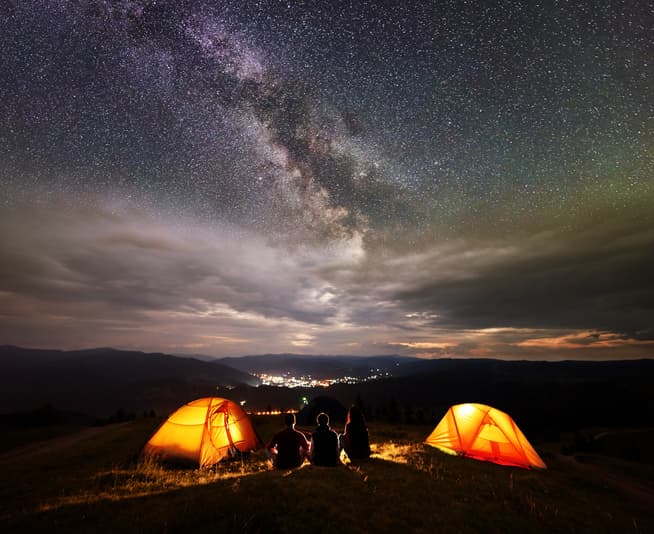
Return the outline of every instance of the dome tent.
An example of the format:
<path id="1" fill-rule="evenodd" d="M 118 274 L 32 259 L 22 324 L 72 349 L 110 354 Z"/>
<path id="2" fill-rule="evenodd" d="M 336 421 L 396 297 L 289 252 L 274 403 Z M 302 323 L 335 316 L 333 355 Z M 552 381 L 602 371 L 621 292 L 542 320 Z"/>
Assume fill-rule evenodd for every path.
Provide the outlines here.
<path id="1" fill-rule="evenodd" d="M 195 400 L 186 404 L 171 414 L 145 445 L 144 454 L 165 460 L 197 463 L 201 467 L 210 466 L 225 458 L 252 451 L 262 445 L 247 415 L 240 405 L 226 399 L 215 397 L 208 397 Z"/>
<path id="2" fill-rule="evenodd" d="M 430 435 L 426 438 L 425 443 L 448 453 L 501 464 L 529 468 L 546 468 L 545 464 L 509 415 L 490 406 L 473 403 L 466 403 L 450 407 L 445 415 Z"/>

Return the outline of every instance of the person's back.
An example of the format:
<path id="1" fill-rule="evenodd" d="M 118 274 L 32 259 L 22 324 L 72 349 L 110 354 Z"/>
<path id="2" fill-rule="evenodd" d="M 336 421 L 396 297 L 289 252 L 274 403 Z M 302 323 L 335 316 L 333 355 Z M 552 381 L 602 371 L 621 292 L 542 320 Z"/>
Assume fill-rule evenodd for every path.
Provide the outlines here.
<path id="1" fill-rule="evenodd" d="M 293 414 L 286 414 L 285 421 L 287 427 L 274 435 L 267 447 L 273 454 L 275 467 L 279 469 L 288 469 L 298 467 L 302 464 L 310 446 L 304 434 L 294 429 L 295 417 Z"/>
<path id="2" fill-rule="evenodd" d="M 317 418 L 318 426 L 312 435 L 311 444 L 311 460 L 314 465 L 323 466 L 336 466 L 339 462 L 339 450 L 338 435 L 329 426 L 329 419 L 326 413 L 320 413 Z"/>
<path id="3" fill-rule="evenodd" d="M 371 452 L 369 442 L 368 430 L 362 413 L 358 407 L 352 406 L 348 414 L 348 421 L 345 427 L 343 447 L 347 455 L 351 460 L 360 459 L 365 459 L 369 458 Z"/>

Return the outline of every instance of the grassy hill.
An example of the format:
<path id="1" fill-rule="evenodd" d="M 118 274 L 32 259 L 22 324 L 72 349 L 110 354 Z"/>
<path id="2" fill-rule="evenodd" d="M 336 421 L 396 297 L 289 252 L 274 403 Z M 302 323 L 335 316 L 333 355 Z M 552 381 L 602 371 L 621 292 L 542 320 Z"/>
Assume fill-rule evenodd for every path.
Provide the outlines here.
<path id="1" fill-rule="evenodd" d="M 3 345 L 0 349 L 0 362 L 3 371 L 0 377 L 0 405 L 3 413 L 34 409 L 50 403 L 60 409 L 76 411 L 98 416 L 106 416 L 121 408 L 127 411 L 139 412 L 152 409 L 165 413 L 177 407 L 186 400 L 215 394 L 217 386 L 231 386 L 242 383 L 254 385 L 260 382 L 255 377 L 217 362 L 207 362 L 157 353 L 118 350 L 109 348 L 71 351 L 28 349 Z"/>
<path id="2" fill-rule="evenodd" d="M 421 444 L 431 427 L 370 424 L 374 457 L 364 464 L 322 469 L 307 465 L 295 471 L 270 471 L 262 451 L 253 455 L 246 463 L 232 463 L 205 470 L 174 469 L 139 460 L 138 452 L 158 424 L 154 419 L 140 419 L 132 422 L 87 429 L 8 451 L 0 456 L 0 531 L 9 532 L 343 532 L 654 532 L 654 465 L 639 464 L 595 454 L 562 456 L 559 443 L 533 443 L 549 467 L 546 471 L 530 471 L 448 456 Z M 278 418 L 259 418 L 253 421 L 263 439 L 267 440 L 280 424 Z"/>

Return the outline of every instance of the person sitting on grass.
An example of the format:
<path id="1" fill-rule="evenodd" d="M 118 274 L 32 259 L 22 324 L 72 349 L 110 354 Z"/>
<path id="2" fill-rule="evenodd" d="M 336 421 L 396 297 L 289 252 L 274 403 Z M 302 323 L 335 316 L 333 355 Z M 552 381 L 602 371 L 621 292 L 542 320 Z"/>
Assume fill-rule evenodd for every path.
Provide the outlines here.
<path id="1" fill-rule="evenodd" d="M 325 413 L 320 413 L 317 417 L 318 426 L 312 434 L 311 441 L 311 463 L 318 466 L 335 466 L 340 463 L 339 456 L 339 442 L 337 433 L 330 428 L 329 423 L 329 416 Z"/>
<path id="2" fill-rule="evenodd" d="M 349 410 L 344 432 L 342 436 L 342 446 L 350 460 L 358 460 L 369 459 L 371 452 L 369 442 L 369 435 L 364 416 L 360 408 L 353 404 Z"/>
<path id="3" fill-rule="evenodd" d="M 296 419 L 294 414 L 288 412 L 284 417 L 286 428 L 276 433 L 267 446 L 267 451 L 273 462 L 274 467 L 278 469 L 289 469 L 299 467 L 308 455 L 310 449 L 310 445 L 303 433 L 295 430 Z"/>

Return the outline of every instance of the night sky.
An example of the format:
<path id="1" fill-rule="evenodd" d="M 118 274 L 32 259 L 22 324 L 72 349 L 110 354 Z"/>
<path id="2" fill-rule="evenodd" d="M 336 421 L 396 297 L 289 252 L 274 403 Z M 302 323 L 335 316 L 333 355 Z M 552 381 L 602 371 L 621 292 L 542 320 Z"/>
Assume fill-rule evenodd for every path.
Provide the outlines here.
<path id="1" fill-rule="evenodd" d="M 615 359 L 654 356 L 654 6 L 648 1 L 458 1 L 390 2 L 349 1 L 0 0 L 0 343 L 65 349 L 104 346 L 220 356 L 278 352 L 322 354 L 403 354 L 430 357 L 490 357 L 530 359 Z"/>

